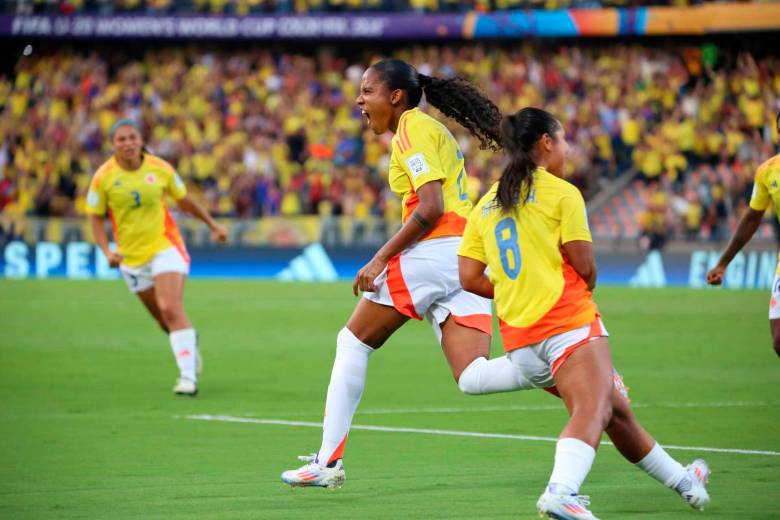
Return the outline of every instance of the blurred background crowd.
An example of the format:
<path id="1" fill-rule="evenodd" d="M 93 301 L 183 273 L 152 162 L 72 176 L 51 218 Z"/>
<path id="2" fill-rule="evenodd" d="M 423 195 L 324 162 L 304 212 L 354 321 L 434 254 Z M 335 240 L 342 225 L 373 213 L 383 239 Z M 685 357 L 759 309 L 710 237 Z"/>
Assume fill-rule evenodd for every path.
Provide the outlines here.
<path id="1" fill-rule="evenodd" d="M 68 15 L 76 13 L 103 14 L 193 14 L 225 14 L 242 16 L 269 13 L 289 14 L 296 13 L 400 11 L 458 13 L 471 11 L 486 12 L 513 9 L 545 9 L 646 6 L 651 5 L 664 5 L 685 6 L 705 3 L 701 0 L 654 0 L 650 1 L 628 0 L 4 0 L 1 4 L 4 12 L 18 14 L 63 14 Z"/>
<path id="2" fill-rule="evenodd" d="M 133 57 L 110 47 L 102 51 L 56 50 L 36 52 L 18 61 L 14 73 L 0 78 L 0 211 L 9 215 L 82 216 L 90 176 L 111 154 L 106 132 L 117 118 L 130 117 L 141 123 L 148 150 L 172 162 L 190 188 L 216 215 L 241 219 L 304 214 L 399 217 L 400 202 L 386 187 L 391 135 L 375 136 L 366 130 L 354 103 L 365 66 L 382 54 L 336 47 L 282 52 L 267 48 L 164 46 Z M 508 46 L 469 43 L 399 47 L 390 54 L 413 63 L 421 72 L 442 77 L 460 75 L 473 80 L 506 114 L 526 106 L 542 106 L 560 117 L 572 147 L 566 176 L 589 197 L 617 179 L 635 175 L 638 180 L 620 196 L 628 210 L 592 216 L 598 232 L 646 237 L 656 246 L 668 236 L 691 239 L 720 239 L 745 207 L 757 166 L 777 151 L 776 115 L 780 110 L 780 58 L 725 51 L 715 45 L 616 44 L 609 42 L 575 46 L 528 43 Z M 502 154 L 482 150 L 457 124 L 449 124 L 466 155 L 470 197 L 475 200 L 501 174 Z"/>

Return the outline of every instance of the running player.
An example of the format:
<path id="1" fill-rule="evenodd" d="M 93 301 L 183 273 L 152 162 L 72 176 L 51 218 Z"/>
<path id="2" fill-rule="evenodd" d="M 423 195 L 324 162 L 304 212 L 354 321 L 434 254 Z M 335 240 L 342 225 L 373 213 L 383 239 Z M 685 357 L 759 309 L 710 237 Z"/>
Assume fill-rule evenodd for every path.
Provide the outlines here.
<path id="1" fill-rule="evenodd" d="M 145 152 L 139 127 L 131 119 L 121 119 L 112 126 L 109 133 L 114 155 L 98 169 L 92 179 L 87 199 L 87 207 L 96 241 L 112 267 L 119 267 L 130 291 L 134 292 L 168 336 L 181 375 L 172 390 L 179 395 L 195 396 L 198 390 L 196 372 L 200 371 L 200 356 L 197 345 L 197 334 L 183 308 L 183 293 L 185 280 L 189 271 L 190 259 L 177 227 L 166 206 L 164 199 L 166 195 L 175 199 L 179 208 L 199 218 L 208 225 L 216 242 L 226 241 L 226 229 L 212 219 L 208 212 L 187 195 L 186 187 L 171 165 L 159 158 Z M 117 251 L 110 251 L 104 220 L 106 213 L 110 218 L 114 237 L 117 243 Z"/>
<path id="2" fill-rule="evenodd" d="M 701 508 L 709 501 L 705 486 L 709 470 L 700 458 L 686 468 L 670 457 L 638 423 L 630 408 L 621 378 L 613 369 L 606 330 L 590 294 L 597 280 L 584 202 L 577 188 L 561 179 L 567 146 L 561 124 L 550 114 L 540 109 L 528 108 L 504 119 L 501 125 L 502 141 L 510 159 L 498 183 L 482 198 L 470 215 L 459 251 L 460 279 L 464 289 L 495 301 L 502 339 L 509 358 L 531 382 L 542 388 L 555 387 L 571 416 L 557 443 L 554 468 L 548 485 L 537 504 L 539 512 L 555 519 L 594 520 L 586 497 L 579 496 L 579 488 L 589 472 L 604 430 L 624 457 L 662 483 L 678 492 L 692 507 Z"/>
<path id="3" fill-rule="evenodd" d="M 327 393 L 322 442 L 318 453 L 301 459 L 310 462 L 301 468 L 283 472 L 282 481 L 293 486 L 337 487 L 345 480 L 342 456 L 350 425 L 364 389 L 369 356 L 409 319 L 430 321 L 460 389 L 470 395 L 533 387 L 505 356 L 488 361 L 491 329 L 491 305 L 489 300 L 463 291 L 458 280 L 457 250 L 471 205 L 466 194 L 466 175 L 463 156 L 456 141 L 444 125 L 417 108 L 424 91 L 427 102 L 465 127 L 486 147 L 498 148 L 498 126 L 501 117 L 498 109 L 473 86 L 461 78 L 441 79 L 421 75 L 408 63 L 398 60 L 385 60 L 372 65 L 363 76 L 357 102 L 374 134 L 393 133 L 389 180 L 391 189 L 403 199 L 403 226 L 358 273 L 353 285 L 353 293 L 364 292 L 352 315 L 337 336 L 336 356 Z"/>
<path id="4" fill-rule="evenodd" d="M 777 154 L 759 166 L 756 173 L 753 190 L 748 209 L 741 219 L 725 250 L 722 254 L 716 266 L 707 273 L 707 282 L 711 285 L 720 285 L 729 264 L 736 255 L 750 240 L 758 228 L 769 205 L 773 203 L 776 216 L 780 220 L 780 154 Z M 780 357 L 780 264 L 779 262 L 771 288 L 771 294 L 769 310 L 769 318 L 774 350 Z M 780 133 L 780 113 L 775 121 Z"/>

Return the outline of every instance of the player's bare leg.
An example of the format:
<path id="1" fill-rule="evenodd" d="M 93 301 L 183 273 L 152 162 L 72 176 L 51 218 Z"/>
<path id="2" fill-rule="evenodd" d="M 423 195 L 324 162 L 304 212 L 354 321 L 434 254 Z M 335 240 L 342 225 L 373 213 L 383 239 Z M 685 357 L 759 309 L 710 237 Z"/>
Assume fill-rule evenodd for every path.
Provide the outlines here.
<path id="1" fill-rule="evenodd" d="M 603 432 L 612 419 L 613 370 L 611 356 L 606 338 L 601 337 L 576 349 L 559 368 L 554 376 L 556 387 L 569 412 L 570 419 L 561 434 L 556 447 L 554 467 L 547 487 L 537 503 L 538 512 L 554 518 L 585 520 L 596 520 L 595 516 L 587 509 L 589 502 L 586 497 L 579 497 L 579 489 L 590 470 Z"/>
<path id="2" fill-rule="evenodd" d="M 163 272 L 154 277 L 156 303 L 162 317 L 169 331 L 170 343 L 181 374 L 174 387 L 174 394 L 193 396 L 197 394 L 197 377 L 199 352 L 197 346 L 197 334 L 184 310 L 183 302 L 184 284 L 187 276 L 176 272 Z"/>
<path id="3" fill-rule="evenodd" d="M 709 469 L 706 463 L 700 459 L 695 460 L 686 468 L 669 455 L 641 425 L 633 413 L 628 400 L 617 387 L 613 393 L 613 412 L 611 420 L 605 431 L 617 449 L 628 461 L 634 464 L 658 481 L 676 492 L 692 507 L 702 510 L 709 501 L 706 485 L 709 475 Z"/>
<path id="4" fill-rule="evenodd" d="M 770 328 L 772 336 L 773 342 L 773 347 L 776 354 L 780 357 L 780 319 L 770 319 Z"/>
<path id="5" fill-rule="evenodd" d="M 459 324 L 449 316 L 440 326 L 442 337 L 441 345 L 454 377 L 461 391 L 470 395 L 477 395 L 536 388 L 525 377 L 522 373 L 507 357 L 503 356 L 490 360 L 490 350 L 491 336 L 480 330 Z"/>
<path id="6" fill-rule="evenodd" d="M 308 463 L 297 469 L 283 472 L 281 477 L 283 482 L 295 487 L 339 487 L 347 478 L 341 461 L 350 426 L 361 397 L 365 383 L 369 355 L 384 344 L 391 335 L 409 319 L 392 307 L 383 305 L 361 298 L 346 325 L 338 334 L 336 354 L 327 393 L 322 442 L 319 453 L 300 458 Z"/>
<path id="7" fill-rule="evenodd" d="M 155 289 L 153 285 L 151 288 L 136 293 L 140 300 L 164 332 L 168 333 L 169 331 L 161 312 L 157 304 Z"/>

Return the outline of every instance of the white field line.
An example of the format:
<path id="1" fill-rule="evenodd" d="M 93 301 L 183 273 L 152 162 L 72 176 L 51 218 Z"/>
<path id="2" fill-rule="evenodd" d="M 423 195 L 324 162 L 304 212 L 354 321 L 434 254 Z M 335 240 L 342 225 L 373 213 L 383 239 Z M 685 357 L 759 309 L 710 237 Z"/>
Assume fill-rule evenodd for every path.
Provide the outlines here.
<path id="1" fill-rule="evenodd" d="M 362 425 L 352 425 L 350 429 L 355 430 L 400 433 L 412 433 L 433 435 L 516 440 L 527 441 L 557 442 L 557 438 L 551 437 L 493 433 L 474 432 L 450 430 Z M 218 415 L 189 415 L 182 418 L 193 420 L 256 424 L 318 428 L 322 428 L 322 422 L 296 421 L 273 419 L 263 419 Z M 704 447 L 664 445 L 665 449 L 704 452 L 725 453 L 747 455 L 759 455 L 780 456 L 780 452 L 773 451 Z M 601 445 L 614 445 L 610 442 L 602 441 Z"/>
<path id="2" fill-rule="evenodd" d="M 358 410 L 355 415 L 383 415 L 406 414 L 436 414 L 459 413 L 505 412 L 518 411 L 552 411 L 565 410 L 561 403 L 546 405 L 503 405 L 472 407 L 427 407 L 405 408 L 381 408 Z M 685 402 L 631 403 L 632 408 L 745 408 L 780 407 L 780 403 L 760 401 L 725 401 L 721 402 Z M 322 411 L 314 412 L 284 412 L 283 415 L 292 416 L 320 416 Z M 258 416 L 258 414 L 243 414 L 249 417 Z"/>

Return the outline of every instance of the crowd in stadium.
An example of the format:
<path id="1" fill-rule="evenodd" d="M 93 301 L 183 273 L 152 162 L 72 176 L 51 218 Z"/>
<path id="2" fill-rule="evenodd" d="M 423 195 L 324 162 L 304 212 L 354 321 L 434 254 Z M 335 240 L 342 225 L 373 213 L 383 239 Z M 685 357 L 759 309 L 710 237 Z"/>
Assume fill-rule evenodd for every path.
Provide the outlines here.
<path id="1" fill-rule="evenodd" d="M 122 55 L 60 51 L 21 59 L 14 76 L 0 79 L 0 210 L 9 215 L 82 216 L 89 179 L 97 167 L 111 155 L 106 133 L 113 122 L 123 116 L 134 118 L 143 127 L 148 149 L 172 162 L 194 194 L 216 215 L 245 218 L 282 214 L 344 214 L 359 218 L 374 214 L 398 219 L 401 204 L 386 186 L 390 135 L 378 137 L 365 130 L 355 103 L 362 71 L 372 57 L 345 59 L 332 49 L 313 55 L 278 53 L 266 49 L 209 51 L 196 47 L 169 47 L 150 51 L 139 61 L 126 60 Z M 719 237 L 725 221 L 743 210 L 756 167 L 773 153 L 778 139 L 773 120 L 780 107 L 780 59 L 754 59 L 750 54 L 726 55 L 713 45 L 669 50 L 656 46 L 514 46 L 510 48 L 466 44 L 458 46 L 407 47 L 395 53 L 429 75 L 470 77 L 506 114 L 525 106 L 544 107 L 560 117 L 572 145 L 568 177 L 590 196 L 608 179 L 635 173 L 650 183 L 647 211 L 640 217 L 646 234 L 671 229 L 688 238 Z M 467 158 L 470 196 L 475 200 L 502 171 L 502 154 L 482 150 L 456 125 L 451 126 Z"/>
<path id="2" fill-rule="evenodd" d="M 513 9 L 546 9 L 643 6 L 652 5 L 689 5 L 703 2 L 695 0 L 657 0 L 651 1 L 625 0 L 20 0 L 3 2 L 4 11 L 19 14 L 67 14 L 79 13 L 102 14 L 158 14 L 165 13 L 188 14 L 198 13 L 207 14 L 225 14 L 243 16 L 270 13 L 280 13 L 388 12 L 395 11 L 456 13 L 469 11 L 486 12 Z"/>

